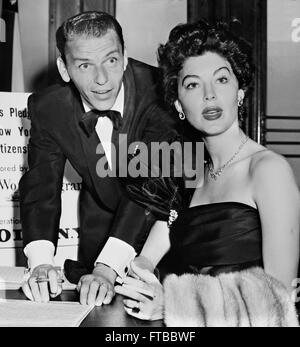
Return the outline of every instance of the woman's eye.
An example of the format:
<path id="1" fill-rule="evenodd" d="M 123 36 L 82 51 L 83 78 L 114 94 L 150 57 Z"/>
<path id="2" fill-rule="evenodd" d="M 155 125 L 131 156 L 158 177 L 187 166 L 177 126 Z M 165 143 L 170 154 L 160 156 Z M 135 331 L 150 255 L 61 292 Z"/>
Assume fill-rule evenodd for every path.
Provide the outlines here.
<path id="1" fill-rule="evenodd" d="M 192 82 L 186 85 L 186 89 L 192 89 L 197 88 L 199 84 L 196 82 Z"/>
<path id="2" fill-rule="evenodd" d="M 228 82 L 228 78 L 226 77 L 220 77 L 220 79 L 219 77 L 217 81 L 223 84 L 223 83 L 227 83 Z"/>

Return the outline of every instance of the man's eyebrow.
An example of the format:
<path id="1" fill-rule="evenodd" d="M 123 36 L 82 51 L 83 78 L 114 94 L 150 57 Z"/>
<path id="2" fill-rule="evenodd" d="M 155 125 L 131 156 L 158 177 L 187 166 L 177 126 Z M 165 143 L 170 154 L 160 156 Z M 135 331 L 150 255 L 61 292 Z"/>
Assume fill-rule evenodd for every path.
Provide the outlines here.
<path id="1" fill-rule="evenodd" d="M 75 57 L 72 59 L 75 61 L 88 61 L 91 60 L 87 58 Z"/>
<path id="2" fill-rule="evenodd" d="M 73 60 L 78 61 L 88 61 L 92 60 L 90 58 L 78 57 L 75 56 L 73 59 Z M 105 58 L 109 56 L 116 53 L 120 54 L 119 50 L 115 49 L 116 50 L 109 51 L 109 52 L 105 54 L 104 58 Z"/>
<path id="3" fill-rule="evenodd" d="M 114 49 L 116 50 L 113 50 L 109 52 L 105 55 L 105 57 L 109 56 L 109 55 L 117 53 L 117 54 L 121 54 L 119 50 L 118 49 Z"/>

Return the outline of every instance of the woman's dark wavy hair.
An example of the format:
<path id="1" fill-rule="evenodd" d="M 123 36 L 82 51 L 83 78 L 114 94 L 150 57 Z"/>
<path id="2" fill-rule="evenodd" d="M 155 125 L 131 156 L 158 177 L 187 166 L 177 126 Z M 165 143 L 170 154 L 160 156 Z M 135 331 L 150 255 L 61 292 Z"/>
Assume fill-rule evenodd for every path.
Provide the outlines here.
<path id="1" fill-rule="evenodd" d="M 56 41 L 57 47 L 61 55 L 62 59 L 66 62 L 65 55 L 65 46 L 67 41 L 78 35 L 84 35 L 92 37 L 100 37 L 106 34 L 109 29 L 111 29 L 115 31 L 119 39 L 122 49 L 123 54 L 124 52 L 124 41 L 123 37 L 122 28 L 118 22 L 114 17 L 109 14 L 105 12 L 95 11 L 87 11 L 76 15 L 68 19 L 57 29 L 56 34 Z"/>
<path id="2" fill-rule="evenodd" d="M 214 25 L 210 25 L 202 20 L 196 23 L 180 24 L 173 28 L 165 45 L 160 45 L 158 49 L 158 60 L 162 75 L 162 85 L 165 101 L 168 106 L 173 109 L 175 100 L 178 98 L 177 85 L 177 81 L 179 73 L 186 59 L 190 57 L 200 56 L 207 52 L 213 52 L 218 54 L 224 58 L 229 62 L 241 88 L 246 92 L 252 80 L 253 68 L 251 60 L 251 46 L 246 40 L 234 34 L 227 23 L 220 22 Z M 243 113 L 242 107 L 240 110 Z"/>

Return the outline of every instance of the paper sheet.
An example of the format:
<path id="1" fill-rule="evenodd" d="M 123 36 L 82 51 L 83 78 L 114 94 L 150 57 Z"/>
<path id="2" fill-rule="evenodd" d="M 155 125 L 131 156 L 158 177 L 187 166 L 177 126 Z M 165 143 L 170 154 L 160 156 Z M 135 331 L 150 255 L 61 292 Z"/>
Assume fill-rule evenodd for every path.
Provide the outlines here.
<path id="1" fill-rule="evenodd" d="M 93 306 L 81 305 L 80 303 L 72 302 L 62 302 L 54 301 L 47 303 L 38 303 L 25 300 L 8 300 L 0 299 L 0 326 L 5 327 L 78 327 L 88 313 L 92 310 Z"/>
<path id="2" fill-rule="evenodd" d="M 25 271 L 25 267 L 16 267 L 0 266 L 0 289 L 17 289 L 21 287 L 24 277 Z"/>

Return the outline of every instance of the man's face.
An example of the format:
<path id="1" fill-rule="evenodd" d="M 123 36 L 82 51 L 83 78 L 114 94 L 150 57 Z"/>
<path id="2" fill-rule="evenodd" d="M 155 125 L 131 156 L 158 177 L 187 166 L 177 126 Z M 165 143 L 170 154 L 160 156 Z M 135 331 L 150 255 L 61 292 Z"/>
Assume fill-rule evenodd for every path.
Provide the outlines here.
<path id="1" fill-rule="evenodd" d="M 66 61 L 65 66 L 62 60 L 58 64 L 62 78 L 67 82 L 70 78 L 78 90 L 85 103 L 92 109 L 103 110 L 107 110 L 111 108 L 115 102 L 122 83 L 123 74 L 127 64 L 127 61 L 122 52 L 122 48 L 118 37 L 115 31 L 109 29 L 106 34 L 100 37 L 85 36 L 74 36 L 74 38 L 66 43 L 65 51 Z"/>

